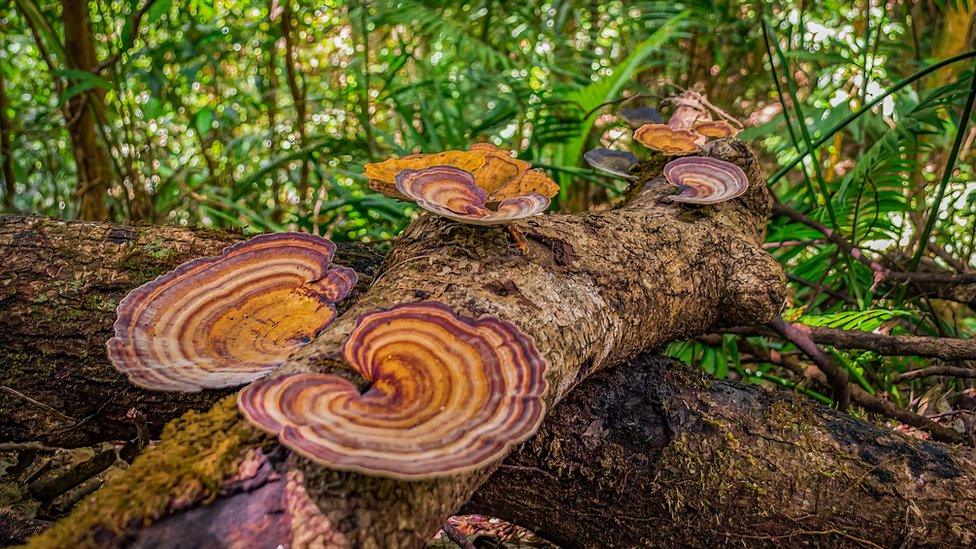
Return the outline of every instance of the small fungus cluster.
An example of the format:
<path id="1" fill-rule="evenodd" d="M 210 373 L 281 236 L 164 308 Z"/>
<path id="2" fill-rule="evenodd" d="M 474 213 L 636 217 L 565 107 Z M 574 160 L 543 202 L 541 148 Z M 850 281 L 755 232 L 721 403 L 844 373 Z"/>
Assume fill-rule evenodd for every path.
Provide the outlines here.
<path id="1" fill-rule="evenodd" d="M 739 123 L 709 102 L 700 93 L 688 91 L 673 100 L 676 108 L 666 124 L 657 110 L 649 107 L 619 110 L 618 115 L 632 128 L 636 128 L 633 135 L 635 141 L 665 156 L 678 156 L 664 166 L 665 179 L 680 192 L 670 197 L 672 201 L 699 205 L 720 203 L 742 195 L 748 189 L 748 178 L 740 167 L 718 159 L 689 155 L 697 152 L 710 138 L 727 138 L 735 136 Z M 595 169 L 618 178 L 634 180 L 638 157 L 629 152 L 598 147 L 584 154 L 585 161 Z M 713 114 L 719 116 L 718 121 L 712 118 Z"/>
<path id="2" fill-rule="evenodd" d="M 481 225 L 502 224 L 541 213 L 549 206 L 550 200 L 559 190 L 559 186 L 541 170 L 533 169 L 530 163 L 520 160 L 490 144 L 476 144 L 466 151 L 452 150 L 429 154 L 416 154 L 365 165 L 365 174 L 374 190 L 388 196 L 417 203 L 421 208 L 462 223 Z"/>
<path id="3" fill-rule="evenodd" d="M 641 126 L 634 132 L 634 139 L 643 145 L 666 155 L 682 155 L 696 153 L 709 138 L 723 138 L 734 137 L 738 130 L 736 126 L 737 121 L 709 103 L 705 97 L 695 91 L 688 91 L 674 99 L 675 109 L 667 123 L 648 123 Z M 713 120 L 712 113 L 720 116 L 720 120 Z"/>

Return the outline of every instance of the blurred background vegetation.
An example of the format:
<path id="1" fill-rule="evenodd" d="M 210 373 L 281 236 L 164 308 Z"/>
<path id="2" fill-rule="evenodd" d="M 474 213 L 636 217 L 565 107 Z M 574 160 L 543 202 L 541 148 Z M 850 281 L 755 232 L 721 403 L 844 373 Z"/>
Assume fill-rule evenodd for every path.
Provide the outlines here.
<path id="1" fill-rule="evenodd" d="M 892 0 L 752 2 L 727 0 L 686 2 L 547 0 L 450 2 L 430 0 L 319 1 L 269 0 L 9 0 L 0 13 L 0 149 L 4 211 L 74 218 L 175 224 L 252 231 L 304 230 L 340 241 L 391 242 L 415 213 L 412 207 L 370 192 L 361 175 L 363 163 L 409 152 L 462 148 L 479 141 L 494 142 L 547 169 L 563 188 L 554 207 L 565 212 L 613 208 L 626 189 L 625 182 L 598 175 L 582 163 L 583 151 L 599 145 L 632 150 L 629 129 L 614 113 L 621 108 L 658 105 L 673 92 L 698 84 L 712 102 L 747 123 L 742 138 L 753 142 L 767 167 L 771 189 L 786 207 L 824 225 L 888 267 L 901 271 L 969 276 L 976 237 L 976 199 L 971 148 L 975 132 L 964 123 L 973 100 L 973 4 L 964 1 Z M 808 223 L 775 214 L 765 246 L 784 264 L 793 290 L 786 320 L 849 330 L 969 338 L 976 326 L 969 304 L 934 299 L 875 282 L 877 272 Z M 936 360 L 855 350 L 828 350 L 864 391 L 909 410 L 972 430 L 959 405 L 975 376 L 904 376 Z M 769 356 L 770 349 L 788 356 L 796 350 L 774 337 L 728 333 L 672 346 L 670 352 L 717 375 L 794 387 L 819 400 L 831 402 L 822 385 Z"/>

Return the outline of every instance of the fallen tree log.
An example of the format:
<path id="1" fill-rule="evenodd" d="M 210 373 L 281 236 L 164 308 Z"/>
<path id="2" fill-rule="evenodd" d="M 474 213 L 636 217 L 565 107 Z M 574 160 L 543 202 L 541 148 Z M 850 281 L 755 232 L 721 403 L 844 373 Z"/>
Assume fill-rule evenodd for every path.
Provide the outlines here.
<path id="1" fill-rule="evenodd" d="M 461 511 L 487 514 L 520 524 L 562 547 L 703 547 L 771 544 L 831 546 L 970 546 L 976 542 L 976 466 L 970 449 L 913 439 L 816 404 L 796 394 L 707 378 L 699 371 L 673 361 L 643 356 L 622 367 L 597 372 L 556 407 L 539 433 L 510 455 Z M 214 505 L 196 507 L 139 531 L 130 541 L 133 546 L 230 546 L 229 540 L 245 540 L 249 547 L 301 546 L 311 532 L 293 526 L 294 521 L 307 518 L 285 463 L 262 464 L 246 489 L 227 494 Z"/>
<path id="2" fill-rule="evenodd" d="M 529 245 L 522 253 L 504 230 L 471 228 L 426 215 L 404 232 L 377 278 L 332 327 L 290 359 L 278 372 L 316 371 L 354 377 L 335 354 L 358 317 L 366 311 L 404 301 L 436 299 L 469 316 L 492 314 L 509 321 L 535 340 L 539 352 L 549 361 L 547 403 L 551 406 L 589 374 L 675 339 L 721 327 L 766 322 L 778 311 L 784 297 L 784 275 L 774 260 L 759 248 L 770 200 L 752 153 L 736 142 L 715 142 L 705 152 L 740 164 L 753 182 L 749 192 L 738 199 L 714 207 L 689 209 L 667 202 L 668 187 L 656 178 L 624 208 L 598 214 L 541 216 L 516 224 Z M 97 538 L 104 542 L 125 540 L 134 524 L 145 524 L 215 496 L 214 490 L 239 473 L 240 460 L 268 440 L 239 418 L 231 398 L 207 412 L 167 429 L 160 444 L 146 452 L 127 473 L 82 503 L 71 516 L 37 540 L 37 544 L 73 544 Z M 300 520 L 306 529 L 317 523 L 313 537 L 325 544 L 393 547 L 422 545 L 451 514 L 490 476 L 493 467 L 442 479 L 406 482 L 328 469 L 292 455 L 287 460 L 292 481 L 317 505 L 317 520 Z M 149 500 L 133 506 L 136 491 L 152 493 Z M 193 470 L 200 462 L 208 464 L 203 472 Z"/>
<path id="3" fill-rule="evenodd" d="M 0 216 L 0 354 L 3 364 L 0 373 L 0 441 L 34 441 L 58 447 L 82 446 L 115 439 L 133 439 L 137 426 L 125 416 L 132 407 L 141 410 L 154 434 L 168 421 L 191 409 L 204 409 L 231 391 L 206 391 L 194 394 L 149 392 L 134 386 L 106 361 L 105 342 L 111 336 L 117 302 L 131 289 L 193 258 L 214 254 L 243 236 L 217 232 L 173 227 L 125 226 L 100 223 L 68 222 L 50 219 Z M 363 286 L 382 256 L 361 245 L 339 245 L 337 260 L 365 274 Z"/>
<path id="4" fill-rule="evenodd" d="M 564 546 L 603 545 L 626 546 L 665 539 L 696 544 L 766 540 L 854 543 L 865 519 L 878 526 L 867 537 L 874 541 L 897 540 L 902 532 L 929 533 L 918 541 L 952 544 L 966 543 L 974 525 L 958 517 L 971 517 L 972 500 L 958 494 L 971 494 L 971 460 L 963 450 L 907 439 L 788 396 L 722 382 L 709 383 L 678 365 L 644 358 L 587 380 L 556 408 L 540 433 L 507 459 L 465 508 L 523 523 Z M 266 479 L 241 492 L 221 496 L 216 505 L 199 507 L 160 522 L 160 526 L 135 535 L 137 540 L 174 540 L 174 532 L 182 532 L 183 542 L 229 544 L 235 533 L 225 528 L 245 524 L 235 506 L 245 503 L 252 512 L 258 502 L 282 504 L 282 495 L 264 485 L 282 486 Z M 850 495 L 850 499 L 827 506 L 801 506 L 810 500 L 767 497 L 771 494 L 789 495 L 783 483 L 806 486 L 809 493 Z M 908 497 L 919 503 L 918 514 L 902 514 L 901 502 Z M 869 519 L 860 506 L 866 498 L 877 498 Z M 811 425 L 810 438 L 800 440 L 798 426 Z M 780 437 L 786 442 L 768 449 L 768 437 Z M 276 532 L 287 540 L 291 529 L 282 527 Z M 762 464 L 759 470 L 733 464 Z M 718 473 L 701 476 L 702 466 Z M 690 467 L 672 469 L 670 460 Z M 264 540 L 275 531 L 261 530 Z M 809 463 L 824 464 L 813 471 Z M 283 516 L 281 508 L 267 508 Z M 773 460 L 775 472 L 765 465 Z"/>
<path id="5" fill-rule="evenodd" d="M 916 440 L 812 403 L 799 395 L 731 382 L 707 380 L 700 371 L 675 362 L 643 356 L 622 367 L 604 370 L 588 378 L 555 408 L 540 432 L 508 457 L 461 510 L 500 517 L 525 526 L 563 547 L 700 546 L 775 543 L 878 547 L 898 545 L 969 546 L 976 540 L 976 469 L 969 449 Z M 133 533 L 126 541 L 129 546 L 297 547 L 315 537 L 318 517 L 296 490 L 296 479 L 288 473 L 288 461 L 274 451 L 247 459 L 211 505 L 194 505 Z M 311 521 L 305 528 L 294 526 L 300 520 Z"/>

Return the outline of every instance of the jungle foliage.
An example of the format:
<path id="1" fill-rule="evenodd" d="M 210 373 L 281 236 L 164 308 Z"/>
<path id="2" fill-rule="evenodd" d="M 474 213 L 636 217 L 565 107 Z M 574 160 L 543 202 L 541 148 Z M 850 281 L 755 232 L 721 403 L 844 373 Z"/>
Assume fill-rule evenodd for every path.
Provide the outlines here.
<path id="1" fill-rule="evenodd" d="M 168 223 L 258 232 L 289 230 L 313 231 L 338 241 L 391 242 L 415 214 L 414 207 L 370 192 L 361 174 L 363 163 L 396 155 L 459 148 L 484 140 L 509 148 L 551 173 L 561 185 L 556 211 L 611 209 L 623 199 L 627 183 L 596 173 L 582 163 L 582 153 L 596 145 L 630 149 L 630 132 L 615 114 L 621 107 L 654 106 L 667 110 L 667 96 L 697 84 L 712 102 L 747 123 L 742 137 L 761 151 L 777 201 L 822 225 L 895 271 L 970 275 L 976 237 L 976 192 L 969 116 L 976 90 L 973 43 L 975 6 L 966 1 L 892 0 L 754 2 L 689 0 L 684 2 L 551 0 L 452 2 L 433 0 L 318 1 L 268 0 L 13 0 L 0 14 L 0 100 L 5 211 L 132 222 Z M 775 214 L 768 230 L 766 248 L 785 266 L 793 293 L 782 316 L 790 322 L 858 331 L 968 338 L 976 331 L 976 319 L 968 305 L 916 295 L 903 285 L 877 284 L 877 272 L 812 225 Z M 972 414 L 961 404 L 971 392 L 971 377 L 902 377 L 937 360 L 828 347 L 829 354 L 865 392 L 968 431 Z M 802 373 L 765 360 L 768 354 L 743 351 L 754 346 L 802 357 L 793 346 L 775 337 L 739 333 L 674 344 L 669 352 L 716 375 L 792 387 L 830 404 L 830 391 Z M 87 32 L 74 15 L 88 13 Z"/>

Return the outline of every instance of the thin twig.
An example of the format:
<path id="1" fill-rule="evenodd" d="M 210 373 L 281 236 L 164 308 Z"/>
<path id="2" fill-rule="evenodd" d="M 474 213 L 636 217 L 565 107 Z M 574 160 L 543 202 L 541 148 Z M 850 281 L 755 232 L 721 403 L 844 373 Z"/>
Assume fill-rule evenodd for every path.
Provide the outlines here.
<path id="1" fill-rule="evenodd" d="M 826 376 L 833 391 L 833 397 L 840 410 L 846 410 L 850 402 L 850 389 L 848 383 L 848 372 L 839 366 L 819 348 L 807 334 L 786 322 L 782 318 L 778 317 L 767 324 L 784 339 L 790 342 L 806 354 Z"/>
<path id="2" fill-rule="evenodd" d="M 0 390 L 21 398 L 48 412 L 73 422 L 78 422 L 79 420 L 61 412 L 48 405 L 34 399 L 16 390 L 6 386 L 0 385 Z"/>
<path id="3" fill-rule="evenodd" d="M 906 335 L 894 336 L 880 333 L 792 324 L 794 328 L 804 333 L 816 343 L 822 345 L 828 345 L 840 349 L 856 349 L 873 351 L 885 356 L 916 356 L 941 359 L 949 361 L 976 360 L 976 340 L 972 339 L 931 337 Z M 779 337 L 775 331 L 765 327 L 756 326 L 752 327 L 738 327 L 724 330 L 728 333 L 751 336 Z"/>
<path id="4" fill-rule="evenodd" d="M 976 369 L 958 366 L 941 365 L 937 366 L 932 366 L 908 371 L 900 374 L 896 379 L 897 382 L 903 382 L 925 377 L 938 376 L 945 376 L 971 379 L 976 378 Z"/>

